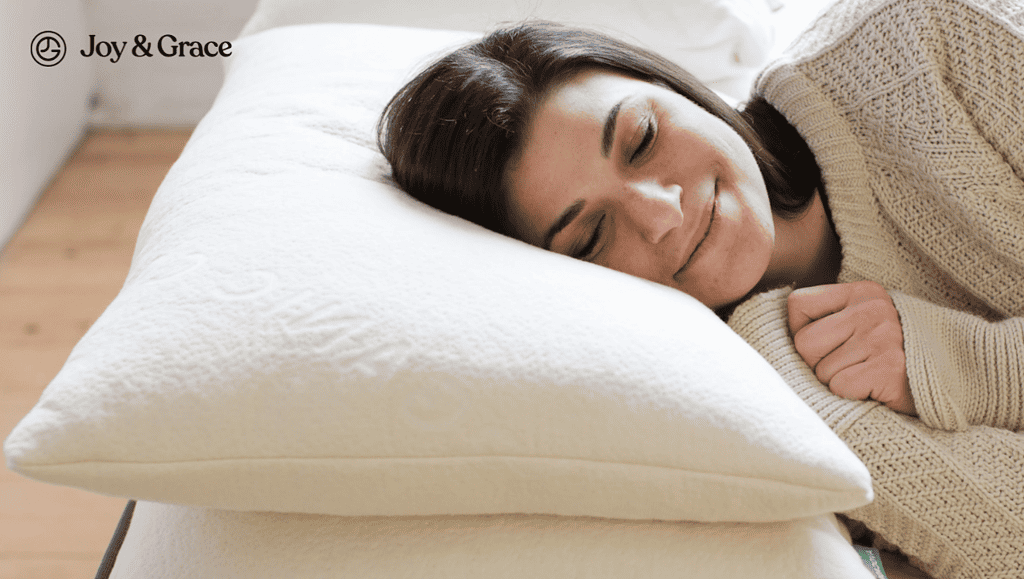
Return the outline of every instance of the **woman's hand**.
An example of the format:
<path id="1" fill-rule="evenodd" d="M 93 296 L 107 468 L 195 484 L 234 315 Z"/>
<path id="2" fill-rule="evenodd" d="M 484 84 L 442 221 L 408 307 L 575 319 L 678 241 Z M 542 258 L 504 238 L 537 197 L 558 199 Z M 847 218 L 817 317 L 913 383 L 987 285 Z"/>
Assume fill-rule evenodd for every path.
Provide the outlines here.
<path id="1" fill-rule="evenodd" d="M 788 321 L 797 351 L 813 370 L 820 381 L 828 385 L 832 392 L 845 398 L 858 400 L 873 399 L 899 412 L 916 415 L 907 375 L 901 321 L 892 300 L 881 285 L 868 281 L 825 285 L 794 290 L 788 297 Z"/>

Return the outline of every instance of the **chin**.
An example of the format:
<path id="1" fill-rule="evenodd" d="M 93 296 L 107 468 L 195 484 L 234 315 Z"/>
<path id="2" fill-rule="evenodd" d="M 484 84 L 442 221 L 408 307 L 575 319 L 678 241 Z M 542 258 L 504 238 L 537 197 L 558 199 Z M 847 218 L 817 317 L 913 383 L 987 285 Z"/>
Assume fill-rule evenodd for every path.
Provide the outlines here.
<path id="1" fill-rule="evenodd" d="M 730 287 L 724 288 L 713 295 L 703 297 L 693 296 L 710 309 L 724 319 L 730 314 L 735 307 L 760 291 L 760 289 L 757 284 L 759 280 L 754 280 L 754 282 L 747 284 L 730 284 Z"/>
<path id="2" fill-rule="evenodd" d="M 730 288 L 729 289 L 710 293 L 690 292 L 684 291 L 699 301 L 710 309 L 717 311 L 722 308 L 733 306 L 737 304 L 750 294 L 752 288 L 745 290 Z"/>

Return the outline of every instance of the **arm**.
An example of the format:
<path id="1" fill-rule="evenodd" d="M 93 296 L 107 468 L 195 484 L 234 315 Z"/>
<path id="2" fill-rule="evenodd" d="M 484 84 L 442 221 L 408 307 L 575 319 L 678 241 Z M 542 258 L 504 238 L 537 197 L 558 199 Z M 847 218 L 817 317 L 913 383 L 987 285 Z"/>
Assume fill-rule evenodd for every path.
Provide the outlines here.
<path id="1" fill-rule="evenodd" d="M 934 12 L 945 18 L 960 11 L 965 15 L 956 26 L 937 26 L 944 49 L 951 51 L 937 60 L 937 95 L 943 97 L 944 107 L 940 131 L 927 139 L 906 139 L 919 165 L 927 166 L 942 155 L 951 155 L 954 163 L 944 166 L 937 185 L 922 188 L 933 196 L 903 209 L 907 232 L 934 260 L 939 269 L 1006 319 L 994 322 L 897 292 L 890 292 L 902 323 L 908 376 L 918 414 L 925 423 L 936 428 L 963 430 L 974 424 L 1019 430 L 1024 428 L 1024 314 L 1024 145 L 1020 111 L 1024 104 L 1024 75 L 1009 73 L 1008 66 L 1024 47 L 1019 4 L 991 0 L 973 0 L 969 2 L 942 2 Z M 883 202 L 891 211 L 902 203 L 895 198 Z M 995 73 L 1001 82 L 991 82 Z"/>
<path id="2" fill-rule="evenodd" d="M 1024 430 L 1024 318 L 1014 318 L 993 322 L 898 292 L 889 293 L 874 282 L 856 282 L 804 288 L 788 294 L 788 322 L 796 350 L 822 383 L 837 395 L 856 400 L 874 399 L 897 411 L 918 416 L 930 427 L 948 430 L 963 430 L 974 424 L 1014 430 Z"/>
<path id="3" fill-rule="evenodd" d="M 876 499 L 871 504 L 846 513 L 912 557 L 921 568 L 938 579 L 977 579 L 997 577 L 1018 577 L 1024 561 L 1024 477 L 1019 468 L 1024 462 L 1024 435 L 1000 429 L 976 426 L 959 433 L 931 429 L 920 421 L 897 413 L 875 402 L 848 400 L 832 394 L 817 378 L 798 353 L 789 335 L 786 303 L 789 290 L 785 289 L 758 295 L 738 307 L 729 319 L 729 325 L 760 352 L 807 404 L 811 406 L 864 463 L 872 476 Z"/>

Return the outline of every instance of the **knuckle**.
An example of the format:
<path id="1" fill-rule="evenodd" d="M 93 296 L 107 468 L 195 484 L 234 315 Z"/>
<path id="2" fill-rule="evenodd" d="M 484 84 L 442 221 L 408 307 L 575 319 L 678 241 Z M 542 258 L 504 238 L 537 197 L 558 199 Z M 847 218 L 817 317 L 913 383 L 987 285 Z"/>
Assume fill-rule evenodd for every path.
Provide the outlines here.
<path id="1" fill-rule="evenodd" d="M 875 344 L 877 349 L 892 350 L 898 350 L 902 352 L 903 346 L 902 326 L 897 322 L 890 319 L 885 319 L 875 325 L 868 334 L 871 343 Z"/>
<path id="2" fill-rule="evenodd" d="M 794 344 L 799 355 L 812 370 L 816 369 L 820 362 L 821 358 L 818 354 L 815 341 L 804 332 L 800 332 L 794 338 Z"/>
<path id="3" fill-rule="evenodd" d="M 893 304 L 888 300 L 876 298 L 871 298 L 856 304 L 853 308 L 857 319 L 869 322 L 875 326 L 884 326 L 888 327 L 894 324 L 899 326 L 898 315 Z"/>
<path id="4" fill-rule="evenodd" d="M 872 280 L 861 280 L 854 283 L 858 289 L 864 292 L 874 293 L 883 292 L 885 291 L 881 284 Z"/>
<path id="5" fill-rule="evenodd" d="M 886 334 L 890 336 L 902 346 L 903 337 L 902 334 L 902 325 L 896 320 L 890 318 L 886 320 L 882 327 Z"/>
<path id="6" fill-rule="evenodd" d="M 902 349 L 890 349 L 881 356 L 881 361 L 890 373 L 901 376 L 905 375 L 906 367 L 906 359 L 905 354 Z"/>
<path id="7" fill-rule="evenodd" d="M 882 319 L 886 316 L 887 310 L 886 305 L 883 301 L 876 299 L 871 299 L 860 303 L 857 307 L 860 314 L 869 316 L 875 319 Z"/>
<path id="8" fill-rule="evenodd" d="M 787 296 L 787 307 L 789 308 L 791 316 L 795 313 L 801 310 L 806 300 L 806 293 L 801 290 L 795 290 Z"/>
<path id="9" fill-rule="evenodd" d="M 831 386 L 832 379 L 834 378 L 834 373 L 830 372 L 828 367 L 824 362 L 820 362 L 814 369 L 815 376 L 824 384 Z"/>
<path id="10" fill-rule="evenodd" d="M 808 338 L 807 332 L 800 331 L 795 334 L 793 339 L 794 345 L 799 354 L 806 359 L 810 341 Z"/>
<path id="11" fill-rule="evenodd" d="M 868 394 L 859 390 L 858 385 L 858 381 L 852 368 L 850 368 L 834 376 L 828 385 L 830 390 L 836 395 L 849 400 L 863 400 L 868 398 Z"/>
<path id="12" fill-rule="evenodd" d="M 840 373 L 833 377 L 828 386 L 832 393 L 843 398 L 851 399 L 855 398 L 850 390 L 850 384 L 847 375 Z"/>
<path id="13" fill-rule="evenodd" d="M 888 300 L 888 294 L 883 286 L 877 282 L 869 280 L 861 280 L 853 283 L 853 294 L 859 299 L 882 298 Z"/>
<path id="14" fill-rule="evenodd" d="M 793 293 L 790 293 L 787 297 L 787 309 L 790 320 L 796 315 L 799 308 L 800 298 Z"/>

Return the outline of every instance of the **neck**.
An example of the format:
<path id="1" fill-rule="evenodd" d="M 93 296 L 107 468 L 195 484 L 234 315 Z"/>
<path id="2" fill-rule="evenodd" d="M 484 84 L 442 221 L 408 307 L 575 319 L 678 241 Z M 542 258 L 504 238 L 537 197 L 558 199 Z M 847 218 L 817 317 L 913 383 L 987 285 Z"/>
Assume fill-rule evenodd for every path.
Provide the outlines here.
<path id="1" fill-rule="evenodd" d="M 805 211 L 795 218 L 787 219 L 774 215 L 775 235 L 775 246 L 765 275 L 758 287 L 763 290 L 786 286 L 797 288 L 836 283 L 840 269 L 842 256 L 838 237 L 825 210 L 820 192 L 815 192 Z"/>

